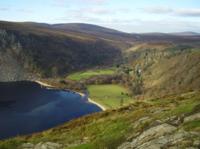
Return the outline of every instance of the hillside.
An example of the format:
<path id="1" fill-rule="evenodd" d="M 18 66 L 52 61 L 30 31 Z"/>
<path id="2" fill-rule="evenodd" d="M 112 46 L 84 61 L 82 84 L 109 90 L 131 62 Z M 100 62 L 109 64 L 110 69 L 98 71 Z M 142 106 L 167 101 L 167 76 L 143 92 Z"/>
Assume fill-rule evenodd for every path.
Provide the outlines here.
<path id="1" fill-rule="evenodd" d="M 28 22 L 10 22 L 0 21 L 0 28 L 0 69 L 1 73 L 0 78 L 1 81 L 18 80 L 39 78 L 43 77 L 43 78 L 59 76 L 59 77 L 75 71 L 83 70 L 100 66 L 105 66 L 106 67 L 122 63 L 123 54 L 126 49 L 138 43 L 153 42 L 164 42 L 167 44 L 177 44 L 186 43 L 189 45 L 198 44 L 199 42 L 200 36 L 194 34 L 191 36 L 181 36 L 165 34 L 130 34 L 107 28 L 89 24 L 74 23 L 64 24 L 51 24 Z"/>
<path id="2" fill-rule="evenodd" d="M 0 141 L 0 149 L 35 149 L 39 148 L 68 149 L 127 149 L 134 148 L 143 149 L 148 147 L 165 149 L 174 147 L 183 148 L 192 147 L 197 149 L 200 145 L 200 125 L 199 121 L 200 93 L 200 35 L 193 33 L 174 33 L 170 34 L 160 33 L 130 34 L 94 25 L 88 24 L 73 23 L 69 24 L 51 24 L 28 22 L 19 23 L 13 22 L 6 22 L 0 21 L 0 81 L 27 80 L 42 80 L 57 88 L 76 90 L 87 90 L 91 92 L 89 96 L 96 102 L 105 106 L 108 110 L 76 119 L 51 129 L 33 134 L 22 136 Z"/>
<path id="3" fill-rule="evenodd" d="M 116 30 L 103 27 L 95 25 L 79 23 L 70 23 L 66 24 L 56 24 L 52 25 L 52 28 L 59 29 L 60 29 L 66 32 L 75 32 L 79 33 L 88 34 L 91 36 L 94 36 L 103 39 L 117 41 L 123 41 L 128 43 L 129 42 L 136 40 L 130 34 L 122 32 Z"/>
<path id="4" fill-rule="evenodd" d="M 191 147 L 198 148 L 200 144 L 199 140 L 200 128 L 199 114 L 200 98 L 200 92 L 196 91 L 178 95 L 168 96 L 164 98 L 150 99 L 149 100 L 137 101 L 130 105 L 116 110 L 111 110 L 95 114 L 77 119 L 70 122 L 43 132 L 37 133 L 31 135 L 13 138 L 5 141 L 0 141 L 0 149 L 32 149 L 35 147 L 47 147 L 57 149 L 100 149 L 104 148 L 111 149 L 117 148 L 122 149 L 139 148 L 137 149 L 152 148 L 184 148 Z"/>
<path id="5" fill-rule="evenodd" d="M 171 94 L 176 94 L 193 90 L 197 90 L 200 88 L 199 83 L 200 85 L 200 48 L 199 43 L 187 44 L 178 44 L 162 42 L 144 42 L 142 43 L 137 43 L 132 47 L 126 50 L 125 54 L 128 60 L 130 72 L 124 77 L 129 79 L 128 80 L 124 79 L 124 84 L 130 87 L 135 95 L 139 95 L 140 98 L 159 97 Z"/>
<path id="6" fill-rule="evenodd" d="M 1 45 L 0 50 L 1 54 L 0 59 L 1 63 L 0 68 L 1 73 L 0 78 L 1 81 L 5 80 L 15 80 L 24 79 L 28 77 L 46 77 L 59 76 L 75 70 L 80 70 L 93 67 L 106 65 L 112 65 L 115 61 L 121 57 L 121 50 L 118 46 L 114 46 L 109 42 L 93 36 L 72 33 L 50 28 L 48 25 L 40 24 L 20 23 L 0 22 L 0 41 Z M 29 74 L 35 74 L 33 76 Z"/>

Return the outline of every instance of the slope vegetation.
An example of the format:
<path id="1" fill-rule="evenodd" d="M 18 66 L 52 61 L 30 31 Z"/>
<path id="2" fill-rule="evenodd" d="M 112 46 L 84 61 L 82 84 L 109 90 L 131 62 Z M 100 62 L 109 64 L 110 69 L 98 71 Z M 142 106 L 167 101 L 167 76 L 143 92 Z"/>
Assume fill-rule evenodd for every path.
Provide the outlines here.
<path id="1" fill-rule="evenodd" d="M 139 101 L 137 101 L 129 106 L 124 107 L 116 110 L 112 110 L 99 113 L 77 119 L 56 128 L 50 129 L 50 130 L 23 137 L 18 137 L 0 142 L 0 149 L 14 149 L 18 148 L 23 149 L 28 148 L 34 148 L 34 146 L 41 147 L 42 145 L 46 147 L 50 146 L 54 146 L 54 148 L 65 149 L 100 149 L 105 148 L 112 149 L 117 148 L 121 149 L 140 148 L 146 148 L 150 146 L 153 148 L 170 148 L 176 147 L 180 148 L 197 147 L 200 145 L 199 141 L 200 127 L 199 115 L 200 97 L 200 92 L 191 92 L 179 95 L 168 96 L 164 98 Z"/>
<path id="2" fill-rule="evenodd" d="M 141 90 L 137 93 L 146 97 L 159 97 L 171 94 L 176 94 L 193 90 L 198 90 L 200 87 L 200 49 L 199 45 L 194 44 L 193 46 L 187 45 L 177 44 L 155 43 L 142 43 L 134 46 L 126 51 L 126 54 L 129 60 L 130 70 L 131 70 L 128 75 L 128 79 L 127 83 L 132 89 L 133 93 L 137 94 L 136 91 L 137 89 Z"/>
<path id="3" fill-rule="evenodd" d="M 108 65 L 112 65 L 116 60 L 120 59 L 121 55 L 121 49 L 117 46 L 113 46 L 110 41 L 104 40 L 88 34 L 84 35 L 80 33 L 68 32 L 62 30 L 54 29 L 48 25 L 43 24 L 27 23 L 20 23 L 0 22 L 0 49 L 1 71 L 9 74 L 8 77 L 1 75 L 1 80 L 14 80 L 21 79 L 17 76 L 23 76 L 24 72 L 30 72 L 36 74 L 36 77 L 40 76 L 44 77 L 48 77 L 53 76 L 62 75 L 72 71 L 79 70 L 99 66 Z"/>

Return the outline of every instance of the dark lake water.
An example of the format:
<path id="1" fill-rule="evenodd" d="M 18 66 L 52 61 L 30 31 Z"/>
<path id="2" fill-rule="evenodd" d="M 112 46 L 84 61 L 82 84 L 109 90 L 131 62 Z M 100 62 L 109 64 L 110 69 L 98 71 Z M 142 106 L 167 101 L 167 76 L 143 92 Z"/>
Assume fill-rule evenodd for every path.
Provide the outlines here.
<path id="1" fill-rule="evenodd" d="M 72 119 L 85 115 L 92 113 L 101 111 L 101 109 L 97 106 L 88 102 L 86 97 L 82 97 L 78 94 L 69 91 L 50 89 L 42 88 L 39 84 L 32 82 L 27 82 L 23 81 L 25 82 L 20 82 L 0 83 L 0 139 L 8 138 L 14 136 L 23 134 L 27 134 L 47 129 L 63 123 Z"/>

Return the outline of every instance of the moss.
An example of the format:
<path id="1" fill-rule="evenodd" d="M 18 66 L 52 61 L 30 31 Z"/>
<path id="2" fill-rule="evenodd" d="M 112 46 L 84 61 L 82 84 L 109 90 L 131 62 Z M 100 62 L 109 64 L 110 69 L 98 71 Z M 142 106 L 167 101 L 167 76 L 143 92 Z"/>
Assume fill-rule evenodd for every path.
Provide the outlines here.
<path id="1" fill-rule="evenodd" d="M 22 143 L 26 142 L 21 139 L 14 138 L 16 139 L 9 139 L 5 141 L 0 141 L 0 149 L 14 149 L 18 148 L 18 145 L 19 147 Z"/>
<path id="2" fill-rule="evenodd" d="M 199 131 L 200 133 L 200 120 L 196 120 L 196 121 L 189 122 L 184 124 L 183 127 L 184 130 L 189 131 Z"/>

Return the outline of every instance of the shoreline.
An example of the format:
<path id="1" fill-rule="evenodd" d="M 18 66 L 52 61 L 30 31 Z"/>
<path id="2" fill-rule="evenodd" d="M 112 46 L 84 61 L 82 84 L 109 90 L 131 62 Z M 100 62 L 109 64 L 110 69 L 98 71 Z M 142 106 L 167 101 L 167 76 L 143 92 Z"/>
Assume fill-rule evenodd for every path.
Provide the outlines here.
<path id="1" fill-rule="evenodd" d="M 90 98 L 88 96 L 87 100 L 88 98 L 88 102 L 92 103 L 96 105 L 102 109 L 104 111 L 107 109 L 102 105 L 94 101 Z M 76 93 L 83 97 L 85 94 L 78 92 L 75 91 Z"/>
<path id="2" fill-rule="evenodd" d="M 94 101 L 90 98 L 89 97 L 87 98 L 89 103 L 95 104 L 97 106 L 103 111 L 107 110 L 106 109 L 104 106 Z M 34 80 L 34 82 L 35 82 L 41 85 L 41 86 L 54 88 L 55 87 L 51 85 L 44 82 L 38 80 Z M 86 95 L 80 92 L 74 91 L 72 91 L 78 94 L 82 97 Z"/>
<path id="3" fill-rule="evenodd" d="M 48 87 L 53 87 L 53 86 L 46 83 L 42 82 L 38 80 L 34 80 L 34 82 L 35 82 L 41 85 L 41 86 Z"/>

